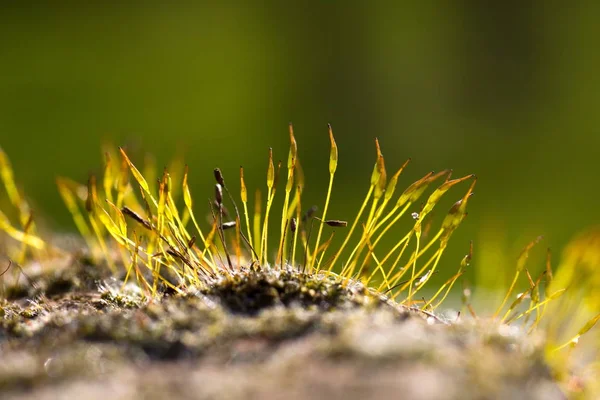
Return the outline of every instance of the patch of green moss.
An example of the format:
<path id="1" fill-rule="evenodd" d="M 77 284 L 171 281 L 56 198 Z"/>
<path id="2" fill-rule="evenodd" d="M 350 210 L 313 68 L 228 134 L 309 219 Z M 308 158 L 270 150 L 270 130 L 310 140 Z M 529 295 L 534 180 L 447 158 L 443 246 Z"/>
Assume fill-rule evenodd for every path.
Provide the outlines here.
<path id="1" fill-rule="evenodd" d="M 102 281 L 110 279 L 112 274 L 106 265 L 92 263 L 88 257 L 84 256 L 50 259 L 39 265 L 34 269 L 29 267 L 26 272 L 19 267 L 15 267 L 3 277 L 3 288 L 2 297 L 11 300 L 16 300 L 36 297 L 42 295 L 49 297 L 75 292 L 95 290 Z"/>
<path id="2" fill-rule="evenodd" d="M 86 382 L 84 387 L 107 377 L 122 385 L 143 384 L 148 388 L 172 386 L 177 376 L 186 376 L 197 368 L 208 368 L 220 377 L 229 376 L 233 370 L 245 371 L 238 376 L 239 384 L 267 393 L 271 397 L 285 389 L 272 387 L 268 382 L 274 376 L 283 381 L 311 369 L 333 377 L 342 369 L 352 371 L 356 378 L 346 380 L 347 385 L 360 383 L 375 393 L 380 389 L 368 382 L 374 377 L 389 379 L 401 370 L 403 375 L 396 377 L 388 395 L 404 390 L 426 372 L 446 385 L 440 393 L 452 394 L 449 398 L 462 398 L 459 394 L 476 393 L 482 398 L 499 398 L 518 389 L 532 398 L 560 398 L 553 389 L 550 396 L 540 397 L 536 394 L 539 388 L 553 385 L 541 357 L 540 342 L 489 322 L 446 325 L 426 315 L 399 307 L 354 281 L 304 274 L 292 269 L 247 269 L 216 279 L 205 289 L 189 289 L 186 293 L 149 299 L 135 288 L 113 279 L 96 282 L 93 287 L 72 285 L 69 292 L 3 301 L 0 325 L 0 353 L 4 356 L 0 368 L 0 385 L 18 398 L 25 388 L 39 387 L 50 392 L 73 382 Z M 215 389 L 220 397 L 233 393 L 234 387 L 225 384 Z M 315 376 L 305 375 L 306 385 L 318 384 Z M 171 368 L 175 376 L 161 372 Z M 43 282 L 44 276 L 39 274 L 36 281 Z M 190 375 L 188 384 L 193 384 L 195 378 Z M 127 383 L 119 379 L 127 375 Z"/>
<path id="3" fill-rule="evenodd" d="M 360 306 L 378 306 L 383 304 L 383 300 L 366 290 L 364 286 L 355 282 L 341 280 L 324 275 L 306 274 L 292 268 L 282 269 L 273 269 L 268 268 L 260 270 L 244 269 L 229 276 L 225 276 L 212 282 L 207 289 L 201 290 L 200 293 L 217 299 L 231 312 L 251 315 L 255 315 L 263 309 L 276 306 L 284 306 L 288 307 L 294 305 L 309 309 L 314 308 L 324 311 L 328 311 L 336 309 L 345 309 Z"/>

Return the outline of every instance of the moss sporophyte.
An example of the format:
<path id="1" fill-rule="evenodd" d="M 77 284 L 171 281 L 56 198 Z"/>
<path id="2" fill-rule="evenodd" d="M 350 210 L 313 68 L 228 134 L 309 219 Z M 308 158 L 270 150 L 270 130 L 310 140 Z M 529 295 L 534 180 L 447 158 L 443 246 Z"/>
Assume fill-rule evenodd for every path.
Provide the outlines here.
<path id="1" fill-rule="evenodd" d="M 329 208 L 338 161 L 338 147 L 330 125 L 329 182 L 322 207 L 307 207 L 302 201 L 305 186 L 293 129 L 289 126 L 290 149 L 285 167 L 274 162 L 273 153 L 269 151 L 265 203 L 257 190 L 252 208 L 242 167 L 240 171 L 238 193 L 218 168 L 214 170 L 215 186 L 211 201 L 195 203 L 190 192 L 188 167 L 179 182 L 166 169 L 155 183 L 156 172 L 149 168 L 138 170 L 124 149 L 106 149 L 103 177 L 90 176 L 86 185 L 64 178 L 57 178 L 58 191 L 74 220 L 85 249 L 67 250 L 51 236 L 44 237 L 33 218 L 31 208 L 15 183 L 13 171 L 5 153 L 0 149 L 0 174 L 6 195 L 0 206 L 12 208 L 13 219 L 0 210 L 0 231 L 4 232 L 1 248 L 8 260 L 2 270 L 3 315 L 11 312 L 11 298 L 46 295 L 57 288 L 57 280 L 70 287 L 77 281 L 100 282 L 101 300 L 119 307 L 136 308 L 143 304 L 163 304 L 165 297 L 186 299 L 193 294 L 217 298 L 229 311 L 256 316 L 267 307 L 279 305 L 326 311 L 356 307 L 386 305 L 400 313 L 409 312 L 454 328 L 471 319 L 499 329 L 510 325 L 525 333 L 545 336 L 545 361 L 553 368 L 553 376 L 573 393 L 591 393 L 595 386 L 584 379 L 594 375 L 599 362 L 587 359 L 585 368 L 574 364 L 573 353 L 580 338 L 600 319 L 584 309 L 575 313 L 573 303 L 581 300 L 598 305 L 598 295 L 577 271 L 578 259 L 600 254 L 592 249 L 593 233 L 578 239 L 554 280 L 549 252 L 546 268 L 538 277 L 531 275 L 525 264 L 531 249 L 540 239 L 533 240 L 519 256 L 513 281 L 492 318 L 478 318 L 471 303 L 468 288 L 463 288 L 463 317 L 449 320 L 438 315 L 438 311 L 467 269 L 472 258 L 473 244 L 456 271 L 444 282 L 424 290 L 433 275 L 437 273 L 450 239 L 467 215 L 467 206 L 478 179 L 473 175 L 451 179 L 452 171 L 429 172 L 402 191 L 396 189 L 408 159 L 389 177 L 379 142 L 375 139 L 376 159 L 367 192 L 356 215 L 350 221 L 342 220 Z M 432 227 L 432 212 L 451 188 L 462 187 L 462 191 L 437 228 Z M 73 256 L 79 259 L 76 267 L 44 281 L 39 266 L 52 262 L 72 265 Z M 528 289 L 517 295 L 513 294 L 521 280 L 528 281 Z M 274 197 L 283 191 L 283 207 L 275 208 Z M 339 245 L 333 239 L 334 233 L 345 236 Z M 401 219 L 409 228 L 398 234 Z M 574 323 L 584 327 L 569 333 Z M 597 278 L 598 274 L 588 270 L 587 275 Z"/>

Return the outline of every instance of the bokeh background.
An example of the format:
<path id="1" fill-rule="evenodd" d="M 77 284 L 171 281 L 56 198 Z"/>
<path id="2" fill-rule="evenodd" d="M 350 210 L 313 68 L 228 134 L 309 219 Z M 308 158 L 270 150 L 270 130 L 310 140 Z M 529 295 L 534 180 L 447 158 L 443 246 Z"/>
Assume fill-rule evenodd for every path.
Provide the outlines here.
<path id="1" fill-rule="evenodd" d="M 556 7 L 547 2 L 403 2 L 305 1 L 236 2 L 216 1 L 189 6 L 147 2 L 87 5 L 77 2 L 30 6 L 3 3 L 0 12 L 0 144 L 12 159 L 19 180 L 49 226 L 64 231 L 75 229 L 55 189 L 54 178 L 60 174 L 85 181 L 89 173 L 101 171 L 101 145 L 106 142 L 128 146 L 137 161 L 150 152 L 160 167 L 176 156 L 183 156 L 193 171 L 192 184 L 200 200 L 212 193 L 212 168 L 220 166 L 235 188 L 239 164 L 246 168 L 250 185 L 263 187 L 269 147 L 273 147 L 276 158 L 287 159 L 287 123 L 293 121 L 308 184 L 305 204 L 322 204 L 327 182 L 328 142 L 326 122 L 333 125 L 341 155 L 330 216 L 350 220 L 366 192 L 375 157 L 374 138 L 379 137 L 390 173 L 410 156 L 413 161 L 400 182 L 402 188 L 430 170 L 453 168 L 456 176 L 475 172 L 479 179 L 468 218 L 456 233 L 445 261 L 445 277 L 455 270 L 471 239 L 476 247 L 470 279 L 482 286 L 492 286 L 508 280 L 520 249 L 539 234 L 546 237 L 531 257 L 531 269 L 541 268 L 547 246 L 557 255 L 575 233 L 599 222 L 600 87 L 599 2 L 575 2 Z M 467 187 L 451 191 L 438 212 L 442 216 Z"/>

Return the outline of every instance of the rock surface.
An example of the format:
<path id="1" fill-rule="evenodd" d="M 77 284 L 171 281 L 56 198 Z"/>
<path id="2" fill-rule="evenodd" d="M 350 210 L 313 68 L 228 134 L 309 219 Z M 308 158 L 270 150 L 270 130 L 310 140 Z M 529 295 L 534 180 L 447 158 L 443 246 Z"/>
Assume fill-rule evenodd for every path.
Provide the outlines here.
<path id="1" fill-rule="evenodd" d="M 149 300 L 131 286 L 123 290 L 106 276 L 80 263 L 78 268 L 57 269 L 51 276 L 32 276 L 9 288 L 10 298 L 1 303 L 0 346 L 0 386 L 3 399 L 280 399 L 374 399 L 391 398 L 414 399 L 564 399 L 563 395 L 552 380 L 543 360 L 542 344 L 537 338 L 525 335 L 518 328 L 502 326 L 486 321 L 445 322 L 435 317 L 401 308 L 355 283 L 341 283 L 329 278 L 305 275 L 294 271 L 250 270 L 213 282 L 209 289 L 189 289 L 185 295 L 167 294 L 161 298 Z"/>

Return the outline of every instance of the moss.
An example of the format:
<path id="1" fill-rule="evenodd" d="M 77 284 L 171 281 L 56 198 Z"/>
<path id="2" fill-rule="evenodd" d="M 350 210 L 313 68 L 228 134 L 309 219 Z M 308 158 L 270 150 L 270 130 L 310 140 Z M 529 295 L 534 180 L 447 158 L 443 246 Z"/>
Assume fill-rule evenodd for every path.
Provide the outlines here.
<path id="1" fill-rule="evenodd" d="M 456 273 L 425 300 L 421 291 L 440 268 L 448 242 L 467 214 L 467 205 L 478 179 L 473 174 L 451 180 L 451 170 L 430 172 L 394 197 L 398 179 L 408 161 L 389 177 L 379 143 L 369 189 L 352 223 L 330 218 L 329 205 L 338 158 L 337 146 L 330 126 L 329 184 L 321 214 L 314 207 L 304 214 L 301 206 L 305 182 L 298 163 L 295 137 L 290 125 L 290 149 L 285 183 L 270 151 L 265 202 L 257 195 L 253 214 L 248 211 L 248 194 L 241 168 L 239 210 L 220 170 L 215 168 L 215 197 L 210 201 L 211 229 L 203 233 L 202 210 L 192 204 L 187 170 L 179 183 L 166 170 L 154 185 L 136 168 L 124 150 L 108 149 L 102 178 L 90 177 L 86 186 L 61 177 L 57 181 L 59 191 L 82 236 L 65 240 L 41 236 L 13 179 L 13 170 L 0 149 L 0 173 L 18 224 L 2 215 L 0 242 L 10 237 L 21 243 L 5 247 L 8 255 L 29 261 L 23 268 L 10 261 L 2 279 L 0 337 L 0 383 L 13 398 L 25 397 L 24 387 L 36 387 L 35 397 L 113 397 L 105 383 L 109 382 L 128 398 L 179 397 L 227 398 L 252 393 L 258 398 L 305 397 L 386 398 L 400 394 L 408 398 L 508 398 L 547 399 L 562 398 L 543 362 L 542 342 L 496 320 L 461 323 L 445 321 L 434 314 L 470 263 L 472 246 Z M 524 272 L 527 255 L 535 240 L 520 255 L 514 280 L 495 316 L 501 316 L 518 283 L 526 274 L 531 289 L 512 303 L 506 313 L 528 310 L 509 319 L 514 322 L 557 296 L 556 292 L 539 296 L 543 274 L 536 279 Z M 430 215 L 447 191 L 464 182 L 470 182 L 436 229 Z M 333 246 L 331 229 L 349 228 L 341 246 Z M 398 233 L 396 223 L 403 217 L 410 220 L 408 231 Z M 274 210 L 275 194 L 286 191 L 282 209 Z M 281 214 L 279 238 L 268 231 Z M 392 237 L 394 245 L 385 250 L 383 236 Z M 226 211 L 226 200 L 235 211 L 235 216 Z M 546 307 L 530 327 L 533 332 Z M 430 186 L 441 179 L 443 183 L 430 191 Z M 303 255 L 302 272 L 296 262 Z M 465 309 L 473 310 L 465 296 Z"/>
<path id="2" fill-rule="evenodd" d="M 37 387 L 39 393 L 57 393 L 79 381 L 82 398 L 91 389 L 110 395 L 108 388 L 98 389 L 96 383 L 107 378 L 124 387 L 142 384 L 150 392 L 179 382 L 177 376 L 187 376 L 193 386 L 193 371 L 209 368 L 217 381 L 237 370 L 240 385 L 258 390 L 272 399 L 296 389 L 296 379 L 306 379 L 305 385 L 322 385 L 318 377 L 305 374 L 312 368 L 331 375 L 331 384 L 361 385 L 377 394 L 382 388 L 371 379 L 389 379 L 401 370 L 404 378 L 389 384 L 387 395 L 403 390 L 415 390 L 415 383 L 424 373 L 442 378 L 438 393 L 456 393 L 445 398 L 463 398 L 464 393 L 478 393 L 487 398 L 499 398 L 518 389 L 529 398 L 560 398 L 542 361 L 539 342 L 496 324 L 444 324 L 425 315 L 399 307 L 355 282 L 317 275 L 308 275 L 293 270 L 245 269 L 228 277 L 222 276 L 211 283 L 210 289 L 190 290 L 183 294 L 150 299 L 115 280 L 104 281 L 96 288 L 38 297 L 35 303 L 22 298 L 2 303 L 3 318 L 0 327 L 0 350 L 4 357 L 0 371 L 0 385 L 15 398 L 26 395 L 25 388 Z M 224 383 L 214 389 L 220 398 L 235 394 L 236 388 Z M 274 376 L 289 385 L 275 388 L 270 383 Z M 335 376 L 341 367 L 356 375 L 351 379 L 345 374 Z M 171 370 L 174 375 L 157 374 L 156 370 Z M 209 385 L 198 389 L 200 394 L 208 391 Z M 290 381 L 290 374 L 299 376 Z"/>
<path id="3" fill-rule="evenodd" d="M 46 260 L 36 268 L 28 268 L 26 273 L 21 269 L 15 270 L 5 276 L 3 280 L 3 297 L 10 300 L 33 298 L 42 295 L 50 297 L 74 292 L 95 290 L 103 280 L 109 280 L 112 276 L 111 272 L 106 265 L 93 264 L 87 256 L 72 255 L 67 257 L 53 258 Z"/>
<path id="4" fill-rule="evenodd" d="M 244 269 L 229 276 L 224 276 L 214 281 L 205 289 L 198 292 L 211 297 L 217 298 L 230 312 L 251 315 L 255 315 L 263 309 L 279 305 L 288 307 L 294 305 L 306 308 L 314 308 L 325 311 L 371 305 L 376 306 L 382 304 L 384 300 L 366 290 L 365 287 L 353 281 L 345 281 L 324 275 L 307 274 L 300 272 L 293 268 L 289 267 L 284 269 L 264 269 L 260 270 Z"/>

